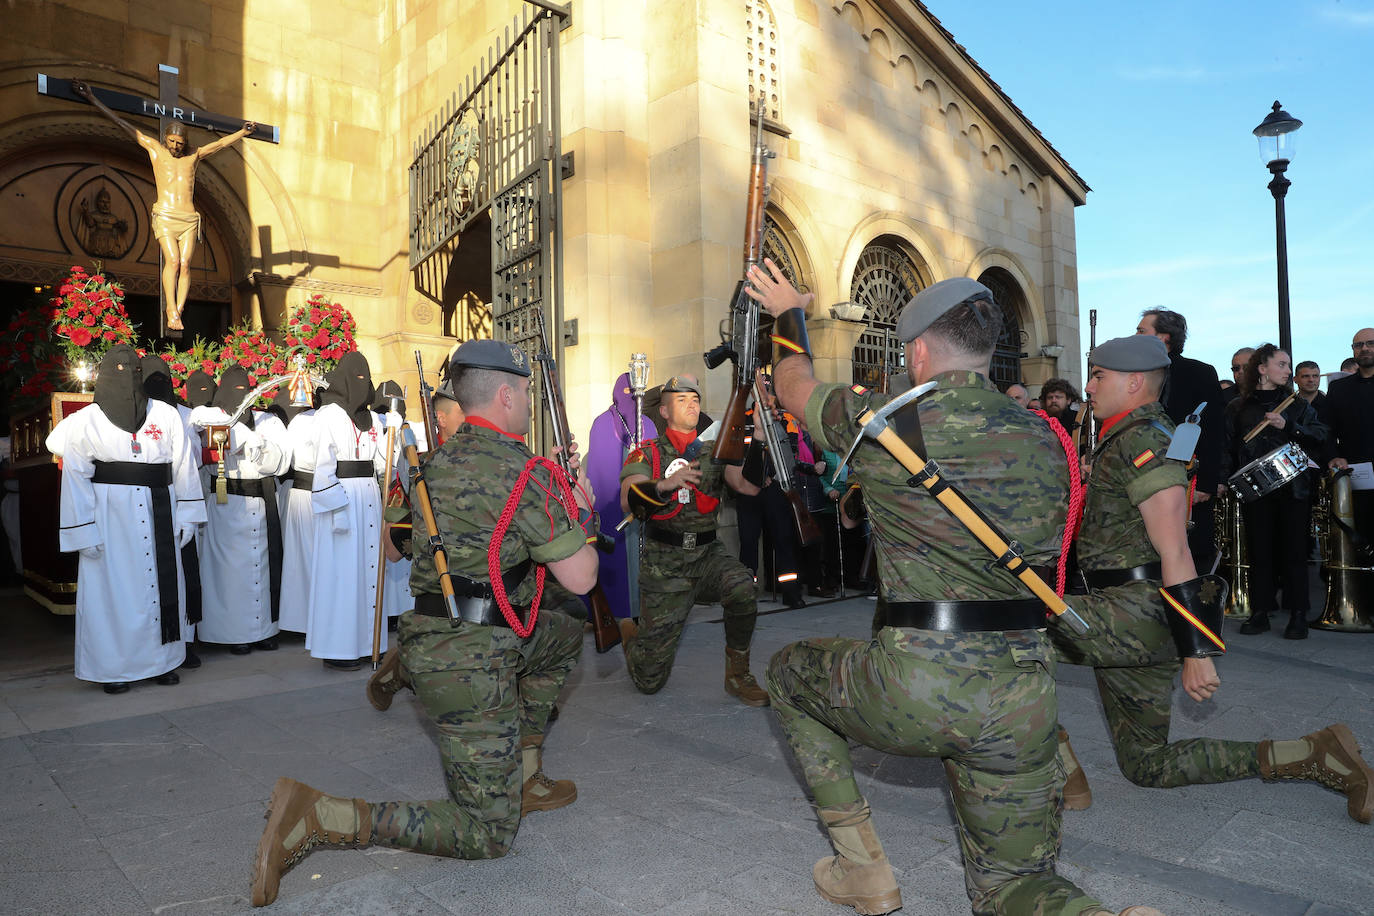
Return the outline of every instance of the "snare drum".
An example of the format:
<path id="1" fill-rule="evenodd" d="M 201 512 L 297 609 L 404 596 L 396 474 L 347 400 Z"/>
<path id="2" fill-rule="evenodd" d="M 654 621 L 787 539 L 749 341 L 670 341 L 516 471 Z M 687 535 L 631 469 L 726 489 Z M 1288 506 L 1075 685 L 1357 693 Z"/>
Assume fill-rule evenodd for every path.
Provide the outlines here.
<path id="1" fill-rule="evenodd" d="M 1310 461 L 1305 452 L 1296 444 L 1290 442 L 1251 462 L 1236 473 L 1227 481 L 1227 486 L 1236 493 L 1244 503 L 1252 502 L 1279 489 L 1295 480 L 1308 469 Z"/>

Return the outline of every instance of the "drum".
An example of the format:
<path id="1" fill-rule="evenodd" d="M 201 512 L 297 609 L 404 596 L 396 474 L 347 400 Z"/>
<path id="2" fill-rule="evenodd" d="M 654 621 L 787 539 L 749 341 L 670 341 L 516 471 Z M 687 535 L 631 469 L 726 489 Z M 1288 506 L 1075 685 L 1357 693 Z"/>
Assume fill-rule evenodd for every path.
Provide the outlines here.
<path id="1" fill-rule="evenodd" d="M 1236 473 L 1227 481 L 1227 486 L 1236 493 L 1244 503 L 1252 502 L 1279 489 L 1295 480 L 1308 469 L 1311 460 L 1296 443 L 1289 443 L 1251 462 Z"/>

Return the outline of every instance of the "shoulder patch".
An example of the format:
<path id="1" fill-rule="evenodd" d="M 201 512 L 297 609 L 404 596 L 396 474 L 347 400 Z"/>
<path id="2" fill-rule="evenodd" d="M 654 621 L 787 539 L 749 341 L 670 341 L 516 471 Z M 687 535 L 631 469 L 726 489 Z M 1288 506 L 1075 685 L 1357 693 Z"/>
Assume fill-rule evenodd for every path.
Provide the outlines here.
<path id="1" fill-rule="evenodd" d="M 1131 460 L 1135 468 L 1141 468 L 1155 457 L 1155 452 L 1151 449 L 1147 449 Z"/>
<path id="2" fill-rule="evenodd" d="M 863 386 L 854 383 L 851 387 L 851 391 L 856 394 L 862 396 L 868 394 L 868 389 Z"/>

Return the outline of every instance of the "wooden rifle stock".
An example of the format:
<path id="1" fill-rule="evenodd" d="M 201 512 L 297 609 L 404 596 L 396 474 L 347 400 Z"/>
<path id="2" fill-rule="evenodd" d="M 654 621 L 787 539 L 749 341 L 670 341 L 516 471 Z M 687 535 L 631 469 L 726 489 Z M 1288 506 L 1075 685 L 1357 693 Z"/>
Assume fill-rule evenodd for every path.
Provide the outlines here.
<path id="1" fill-rule="evenodd" d="M 739 464 L 744 460 L 748 404 L 751 391 L 751 384 L 740 385 L 737 379 L 734 385 L 724 414 L 721 419 L 721 429 L 713 445 L 711 456 L 714 461 L 730 464 Z"/>
<path id="2" fill-rule="evenodd" d="M 456 601 L 456 594 L 449 573 L 446 551 L 437 525 L 424 476 L 420 465 L 417 446 L 413 434 L 408 427 L 402 426 L 402 436 L 405 455 L 413 477 L 412 489 L 422 514 L 440 588 L 452 625 L 458 624 L 461 620 Z M 413 543 L 413 552 L 418 552 L 418 545 Z"/>
<path id="3" fill-rule="evenodd" d="M 793 516 L 795 527 L 798 533 L 800 544 L 804 547 L 809 546 L 821 538 L 821 533 L 819 527 L 814 518 L 804 504 L 799 493 L 795 490 L 784 491 Z"/>

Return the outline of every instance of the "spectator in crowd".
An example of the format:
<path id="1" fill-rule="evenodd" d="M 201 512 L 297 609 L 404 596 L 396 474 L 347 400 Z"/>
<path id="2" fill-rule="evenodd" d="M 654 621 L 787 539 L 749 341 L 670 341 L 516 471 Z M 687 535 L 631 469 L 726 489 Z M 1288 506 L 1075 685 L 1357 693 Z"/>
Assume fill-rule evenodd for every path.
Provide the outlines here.
<path id="1" fill-rule="evenodd" d="M 1081 400 L 1081 396 L 1068 380 L 1061 378 L 1051 378 L 1042 385 L 1039 399 L 1046 413 L 1051 417 L 1057 419 L 1068 433 L 1072 434 L 1076 427 L 1075 404 Z"/>
<path id="2" fill-rule="evenodd" d="M 1239 393 L 1239 383 L 1244 371 L 1245 365 L 1255 348 L 1243 347 L 1235 352 L 1231 358 L 1230 365 L 1232 377 L 1229 384 L 1225 382 L 1222 383 L 1223 394 L 1222 403 L 1223 410 Z"/>
<path id="3" fill-rule="evenodd" d="M 1352 346 L 1355 370 L 1350 376 L 1329 383 L 1327 411 L 1333 436 L 1332 457 L 1328 463 L 1331 468 L 1342 469 L 1350 465 L 1374 460 L 1374 328 L 1363 328 L 1354 335 Z M 1367 539 L 1374 538 L 1374 490 L 1354 490 L 1355 527 Z"/>
<path id="4" fill-rule="evenodd" d="M 1030 400 L 1029 392 L 1025 386 L 1019 383 L 1014 383 L 1006 388 L 1006 394 L 1018 403 L 1021 407 L 1027 407 Z"/>
<path id="5" fill-rule="evenodd" d="M 1298 395 L 1312 405 L 1319 418 L 1326 421 L 1327 396 L 1320 391 L 1321 373 L 1318 363 L 1309 360 L 1301 362 L 1295 367 L 1294 381 L 1296 385 Z"/>

